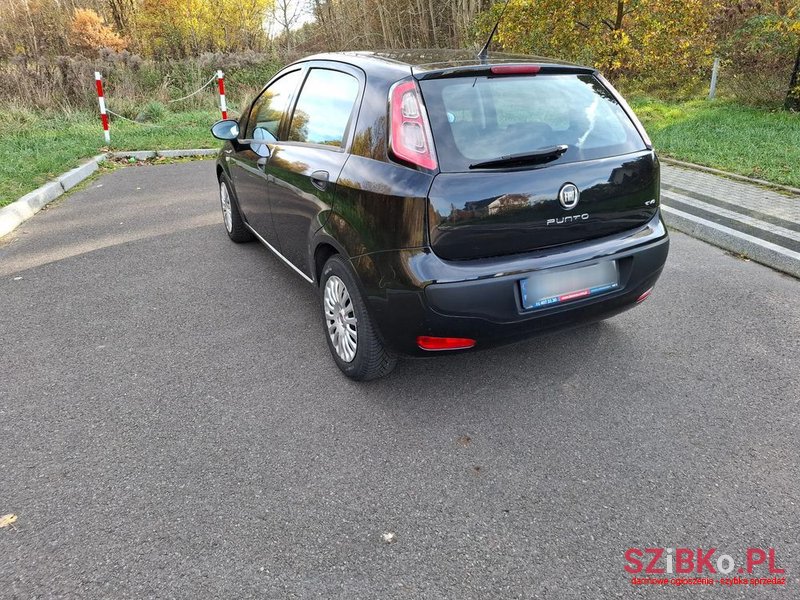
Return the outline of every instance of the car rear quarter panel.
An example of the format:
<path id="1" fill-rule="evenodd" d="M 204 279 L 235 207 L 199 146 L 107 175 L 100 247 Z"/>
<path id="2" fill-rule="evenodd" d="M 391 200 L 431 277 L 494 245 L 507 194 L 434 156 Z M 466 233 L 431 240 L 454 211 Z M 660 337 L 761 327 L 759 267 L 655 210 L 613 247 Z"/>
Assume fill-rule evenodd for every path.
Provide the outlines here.
<path id="1" fill-rule="evenodd" d="M 324 228 L 324 233 L 339 242 L 350 258 L 370 253 L 425 246 L 428 242 L 426 216 L 428 195 L 433 179 L 433 173 L 408 167 L 391 161 L 388 157 L 388 131 L 387 116 L 389 87 L 400 78 L 393 70 L 390 77 L 385 77 L 378 73 L 368 73 L 365 91 L 348 159 L 339 177 L 333 211 Z"/>

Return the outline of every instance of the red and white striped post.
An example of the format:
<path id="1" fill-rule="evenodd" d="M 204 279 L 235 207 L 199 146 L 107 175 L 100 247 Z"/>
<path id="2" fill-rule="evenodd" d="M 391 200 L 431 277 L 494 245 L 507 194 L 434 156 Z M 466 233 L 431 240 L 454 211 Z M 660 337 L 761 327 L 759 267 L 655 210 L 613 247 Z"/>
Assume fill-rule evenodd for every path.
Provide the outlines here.
<path id="1" fill-rule="evenodd" d="M 103 90 L 102 77 L 100 72 L 95 72 L 95 79 L 101 118 L 104 134 L 105 143 L 110 145 L 109 119 L 107 114 Z"/>
<path id="2" fill-rule="evenodd" d="M 227 119 L 227 108 L 225 96 L 224 79 L 224 74 L 222 70 L 217 70 L 217 78 L 219 94 L 220 109 L 223 120 Z"/>

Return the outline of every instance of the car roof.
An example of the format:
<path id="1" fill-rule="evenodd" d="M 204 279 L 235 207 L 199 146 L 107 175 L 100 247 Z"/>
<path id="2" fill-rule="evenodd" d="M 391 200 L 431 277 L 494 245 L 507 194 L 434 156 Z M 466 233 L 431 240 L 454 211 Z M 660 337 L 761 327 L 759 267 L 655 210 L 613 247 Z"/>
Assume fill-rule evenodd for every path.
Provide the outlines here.
<path id="1" fill-rule="evenodd" d="M 395 70 L 399 76 L 417 75 L 456 68 L 465 68 L 499 64 L 520 63 L 569 67 L 579 70 L 593 71 L 595 70 L 561 60 L 531 55 L 492 52 L 483 63 L 474 50 L 430 49 L 400 49 L 393 50 L 359 51 L 335 52 L 312 55 L 296 62 L 303 62 L 314 60 L 328 60 L 355 65 L 368 73 L 378 71 L 383 72 Z"/>

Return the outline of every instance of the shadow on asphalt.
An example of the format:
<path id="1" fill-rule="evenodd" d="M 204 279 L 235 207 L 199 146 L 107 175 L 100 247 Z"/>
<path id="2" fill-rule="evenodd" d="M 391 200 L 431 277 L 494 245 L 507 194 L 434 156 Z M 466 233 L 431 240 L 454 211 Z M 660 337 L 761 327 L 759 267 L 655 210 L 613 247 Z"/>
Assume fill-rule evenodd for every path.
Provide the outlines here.
<path id="1" fill-rule="evenodd" d="M 506 346 L 428 358 L 402 358 L 389 376 L 370 382 L 354 382 L 342 375 L 328 353 L 317 296 L 317 288 L 301 280 L 266 249 L 255 244 L 244 247 L 248 260 L 263 262 L 258 268 L 265 280 L 274 277 L 270 286 L 263 286 L 261 294 L 280 288 L 283 301 L 280 308 L 294 315 L 291 320 L 305 321 L 312 326 L 302 331 L 297 343 L 316 350 L 316 354 L 322 354 L 322 361 L 314 366 L 321 376 L 320 385 L 343 386 L 363 401 L 401 408 L 410 412 L 423 408 L 427 415 L 432 408 L 446 406 L 440 401 L 455 390 L 463 390 L 462 407 L 451 406 L 455 411 L 484 402 L 503 403 L 503 389 L 514 390 L 515 395 L 528 385 L 533 396 L 538 396 L 538 390 L 554 382 L 561 382 L 563 391 L 570 392 L 569 381 L 586 374 L 590 365 L 611 365 L 624 359 L 633 342 L 624 325 L 616 321 L 623 316 L 536 337 Z M 306 365 L 298 363 L 295 367 L 295 377 L 311 377 Z M 263 331 L 252 330 L 253 337 L 276 333 L 274 325 Z M 648 310 L 645 305 L 631 309 L 636 313 Z M 475 390 L 492 391 L 484 395 L 474 394 Z M 287 329 L 281 333 L 288 335 L 298 333 Z M 555 394 L 550 400 L 557 401 Z"/>
<path id="2" fill-rule="evenodd" d="M 0 263 L 0 277 L 5 275 L 76 257 L 115 246 L 140 242 L 160 236 L 173 236 L 184 231 L 216 225 L 216 214 L 204 214 L 188 218 L 187 220 L 156 224 L 133 231 L 124 230 L 106 233 L 100 228 L 90 239 L 76 234 L 85 228 L 87 224 L 82 221 L 59 221 L 57 228 L 60 237 L 41 240 L 36 251 L 26 253 L 11 264 Z M 72 243 L 64 243 L 63 238 L 73 239 Z M 124 226 L 124 220 L 118 224 Z"/>

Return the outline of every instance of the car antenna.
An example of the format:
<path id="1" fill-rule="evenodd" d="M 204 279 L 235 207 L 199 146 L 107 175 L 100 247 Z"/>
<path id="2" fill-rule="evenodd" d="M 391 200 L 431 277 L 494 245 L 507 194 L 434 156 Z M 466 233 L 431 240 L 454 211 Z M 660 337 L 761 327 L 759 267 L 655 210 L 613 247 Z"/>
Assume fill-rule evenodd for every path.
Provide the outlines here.
<path id="1" fill-rule="evenodd" d="M 509 4 L 510 0 L 506 0 L 505 4 L 496 23 L 490 33 L 484 45 L 476 57 L 480 60 L 481 64 L 488 64 L 488 59 L 489 47 L 507 8 Z"/>

